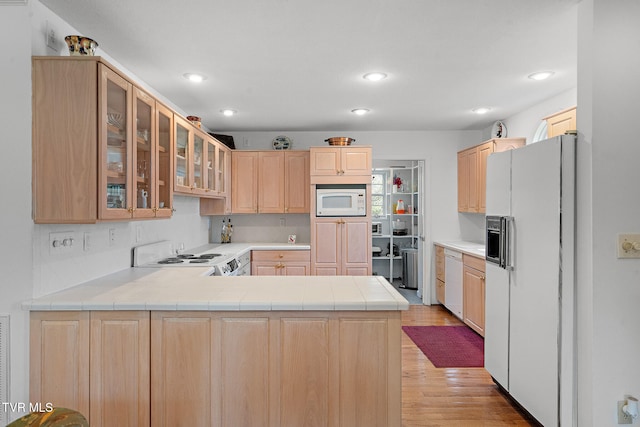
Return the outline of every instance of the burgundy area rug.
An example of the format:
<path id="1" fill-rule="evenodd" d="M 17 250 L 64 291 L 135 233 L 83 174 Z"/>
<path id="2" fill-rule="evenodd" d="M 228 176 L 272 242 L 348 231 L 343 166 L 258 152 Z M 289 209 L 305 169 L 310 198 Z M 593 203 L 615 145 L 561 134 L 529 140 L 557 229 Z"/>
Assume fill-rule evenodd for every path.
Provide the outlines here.
<path id="1" fill-rule="evenodd" d="M 484 367 L 484 339 L 466 326 L 402 326 L 403 330 L 437 368 L 470 367 Z"/>

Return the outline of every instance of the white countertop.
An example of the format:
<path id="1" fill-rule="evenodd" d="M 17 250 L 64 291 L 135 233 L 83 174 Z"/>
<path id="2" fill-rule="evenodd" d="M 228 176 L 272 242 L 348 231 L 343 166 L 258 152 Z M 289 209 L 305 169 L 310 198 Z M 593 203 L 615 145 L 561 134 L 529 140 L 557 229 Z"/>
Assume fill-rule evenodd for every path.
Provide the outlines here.
<path id="1" fill-rule="evenodd" d="M 280 243 L 231 243 L 227 244 L 213 243 L 194 248 L 190 248 L 187 252 L 191 253 L 214 252 L 222 254 L 226 256 L 240 256 L 251 250 L 310 250 L 310 244 L 296 243 L 298 244 Z"/>
<path id="2" fill-rule="evenodd" d="M 177 310 L 229 311 L 252 310 L 256 311 L 293 310 L 407 310 L 410 303 L 382 276 L 239 276 L 235 277 L 203 276 L 209 267 L 165 267 L 157 269 L 131 268 L 52 294 L 22 303 L 25 310 Z M 282 249 L 276 245 L 251 245 L 248 249 Z M 300 250 L 305 245 L 296 245 Z M 233 249 L 231 244 L 223 246 Z M 285 247 L 291 250 L 293 245 Z"/>
<path id="3" fill-rule="evenodd" d="M 482 243 L 471 242 L 465 241 L 434 241 L 434 244 L 438 245 L 464 253 L 481 258 L 485 258 L 485 245 Z"/>

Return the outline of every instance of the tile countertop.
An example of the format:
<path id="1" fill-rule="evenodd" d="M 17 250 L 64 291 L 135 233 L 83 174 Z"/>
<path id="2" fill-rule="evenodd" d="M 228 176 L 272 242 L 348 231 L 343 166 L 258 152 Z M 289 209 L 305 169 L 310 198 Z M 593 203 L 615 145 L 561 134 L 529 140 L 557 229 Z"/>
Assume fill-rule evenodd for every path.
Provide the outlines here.
<path id="1" fill-rule="evenodd" d="M 409 302 L 397 292 L 387 280 L 379 276 L 239 276 L 235 277 L 203 276 L 209 269 L 205 267 L 179 268 L 165 267 L 160 269 L 130 268 L 62 291 L 25 302 L 23 308 L 30 311 L 83 310 L 183 310 L 222 311 L 323 310 L 327 311 L 346 310 L 408 310 Z"/>
<path id="2" fill-rule="evenodd" d="M 465 241 L 434 241 L 434 244 L 458 251 L 466 254 L 482 258 L 485 258 L 485 245 L 482 243 L 471 242 Z"/>

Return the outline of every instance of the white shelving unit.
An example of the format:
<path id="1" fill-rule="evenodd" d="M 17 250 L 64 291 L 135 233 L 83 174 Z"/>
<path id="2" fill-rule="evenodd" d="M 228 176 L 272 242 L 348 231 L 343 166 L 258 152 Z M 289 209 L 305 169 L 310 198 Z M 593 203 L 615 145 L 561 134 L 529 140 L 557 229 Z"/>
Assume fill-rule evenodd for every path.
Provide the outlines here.
<path id="1" fill-rule="evenodd" d="M 418 259 L 422 260 L 423 222 L 422 210 L 423 206 L 422 184 L 424 180 L 424 161 L 378 161 L 374 160 L 372 191 L 372 222 L 381 224 L 381 234 L 372 236 L 372 247 L 379 247 L 381 251 L 380 255 L 372 254 L 374 274 L 385 276 L 389 281 L 402 279 L 403 269 L 401 251 L 406 248 L 413 248 L 418 250 Z M 395 234 L 393 223 L 398 221 L 403 222 L 406 233 L 399 234 L 397 228 Z M 399 200 L 403 201 L 405 208 L 405 213 L 398 213 L 396 208 Z M 422 264 L 419 263 L 418 275 L 417 280 L 419 290 L 422 279 Z M 399 187 L 394 185 L 394 179 L 402 183 Z M 394 255 L 394 247 L 398 249 Z"/>

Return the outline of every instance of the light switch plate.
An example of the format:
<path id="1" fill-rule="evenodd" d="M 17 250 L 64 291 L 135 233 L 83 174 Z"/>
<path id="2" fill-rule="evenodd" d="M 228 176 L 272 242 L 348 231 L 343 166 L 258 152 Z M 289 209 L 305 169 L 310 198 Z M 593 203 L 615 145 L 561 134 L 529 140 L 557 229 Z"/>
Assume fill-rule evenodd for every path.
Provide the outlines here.
<path id="1" fill-rule="evenodd" d="M 634 234 L 629 233 L 625 234 L 618 234 L 617 249 L 617 254 L 618 258 L 640 258 L 640 234 Z"/>

